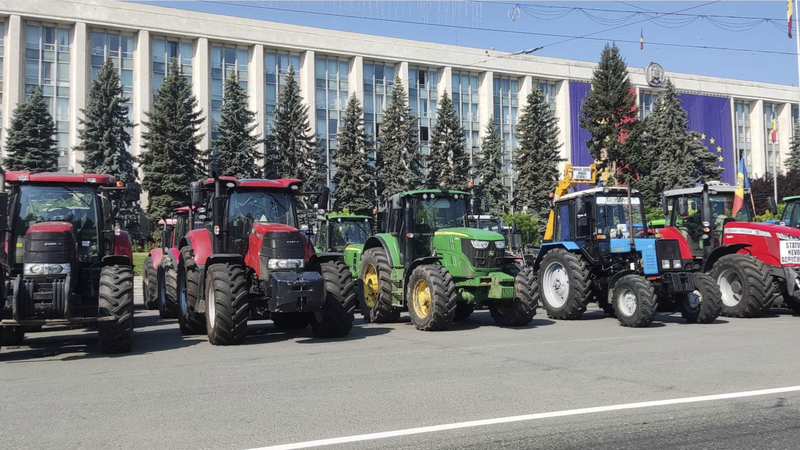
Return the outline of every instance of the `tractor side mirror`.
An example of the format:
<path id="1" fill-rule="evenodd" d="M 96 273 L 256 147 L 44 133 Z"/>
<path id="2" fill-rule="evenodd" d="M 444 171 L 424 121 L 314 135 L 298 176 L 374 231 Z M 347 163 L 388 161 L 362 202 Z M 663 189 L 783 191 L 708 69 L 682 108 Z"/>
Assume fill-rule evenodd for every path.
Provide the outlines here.
<path id="1" fill-rule="evenodd" d="M 685 217 L 689 215 L 689 203 L 688 198 L 682 197 L 681 196 L 678 200 L 678 215 L 682 217 Z"/>
<path id="2" fill-rule="evenodd" d="M 774 197 L 770 196 L 766 198 L 767 204 L 767 210 L 773 215 L 777 215 L 778 211 L 776 202 Z"/>
<path id="3" fill-rule="evenodd" d="M 135 202 L 140 200 L 141 191 L 141 187 L 139 183 L 135 182 L 125 184 L 126 192 L 126 197 L 127 201 L 131 202 Z"/>
<path id="4" fill-rule="evenodd" d="M 327 209 L 330 195 L 330 188 L 327 186 L 323 186 L 320 194 L 319 197 L 318 203 L 320 207 L 320 209 Z"/>
<path id="5" fill-rule="evenodd" d="M 202 196 L 199 182 L 195 181 L 190 183 L 190 199 L 192 206 L 199 207 L 202 203 Z"/>

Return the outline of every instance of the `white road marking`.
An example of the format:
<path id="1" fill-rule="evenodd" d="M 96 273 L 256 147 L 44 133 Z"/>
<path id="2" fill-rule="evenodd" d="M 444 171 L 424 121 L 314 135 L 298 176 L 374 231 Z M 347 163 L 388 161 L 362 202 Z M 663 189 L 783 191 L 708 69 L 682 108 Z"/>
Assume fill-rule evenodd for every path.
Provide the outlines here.
<path id="1" fill-rule="evenodd" d="M 485 426 L 569 416 L 590 414 L 624 410 L 703 402 L 769 395 L 800 391 L 800 386 L 787 387 L 691 397 L 631 403 L 532 414 L 454 423 L 383 432 L 373 433 L 279 445 L 249 449 L 250 450 L 292 450 L 390 438 L 396 437 L 466 428 Z"/>

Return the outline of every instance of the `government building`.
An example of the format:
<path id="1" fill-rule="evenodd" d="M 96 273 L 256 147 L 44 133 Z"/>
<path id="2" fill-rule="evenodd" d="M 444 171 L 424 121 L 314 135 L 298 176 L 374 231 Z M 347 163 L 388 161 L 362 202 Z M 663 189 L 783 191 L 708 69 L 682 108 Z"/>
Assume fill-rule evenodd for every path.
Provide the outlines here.
<path id="1" fill-rule="evenodd" d="M 78 143 L 80 111 L 86 106 L 90 84 L 106 58 L 111 58 L 119 70 L 133 123 L 131 153 L 141 153 L 143 126 L 155 92 L 165 76 L 171 59 L 177 59 L 190 80 L 205 117 L 201 150 L 211 147 L 223 102 L 223 80 L 235 71 L 248 92 L 250 109 L 257 113 L 257 130 L 264 138 L 270 131 L 285 71 L 291 65 L 295 68 L 311 117 L 311 126 L 321 142 L 321 162 L 329 182 L 336 169 L 331 161 L 337 145 L 337 128 L 349 95 L 354 94 L 364 103 L 366 128 L 371 136 L 379 135 L 382 117 L 396 75 L 403 81 L 413 113 L 418 117 L 420 152 L 426 154 L 439 96 L 446 91 L 452 95 L 465 132 L 470 156 L 476 157 L 487 121 L 493 118 L 503 138 L 505 183 L 511 193 L 514 181 L 512 161 L 515 144 L 515 128 L 525 97 L 537 85 L 544 93 L 559 121 L 562 158 L 578 166 L 592 163 L 585 144 L 589 134 L 579 126 L 580 104 L 589 91 L 594 63 L 536 56 L 516 56 L 479 49 L 323 29 L 115 1 L 0 0 L 1 131 L 3 140 L 14 109 L 32 87 L 41 86 L 56 123 L 60 170 L 81 171 L 81 155 L 71 149 Z M 718 157 L 725 181 L 734 182 L 738 156 L 744 154 L 750 177 L 783 170 L 788 155 L 793 122 L 798 116 L 798 89 L 792 86 L 661 71 L 658 65 L 629 69 L 642 118 L 649 114 L 667 76 L 680 92 L 692 129 L 699 132 L 706 147 Z M 773 117 L 778 125 L 775 143 L 771 137 Z"/>

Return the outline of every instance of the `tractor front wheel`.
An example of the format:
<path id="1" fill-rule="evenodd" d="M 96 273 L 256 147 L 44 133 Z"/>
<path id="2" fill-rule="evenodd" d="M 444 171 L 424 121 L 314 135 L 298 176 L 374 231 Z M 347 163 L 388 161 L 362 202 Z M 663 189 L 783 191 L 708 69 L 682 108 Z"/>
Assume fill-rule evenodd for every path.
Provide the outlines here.
<path id="1" fill-rule="evenodd" d="M 556 319 L 576 320 L 581 317 L 592 294 L 590 272 L 585 262 L 581 256 L 562 249 L 554 249 L 547 253 L 541 262 L 538 281 L 541 299 L 549 317 Z"/>
<path id="2" fill-rule="evenodd" d="M 406 295 L 410 318 L 417 329 L 424 331 L 439 331 L 448 329 L 454 320 L 458 297 L 453 279 L 449 272 L 444 267 L 437 265 L 422 265 L 415 268 L 409 278 Z"/>
<path id="3" fill-rule="evenodd" d="M 512 299 L 494 301 L 489 303 L 490 313 L 498 326 L 517 327 L 528 325 L 532 320 L 535 315 L 538 306 L 540 294 L 536 279 L 532 268 L 525 267 L 516 271 L 514 291 L 514 298 Z"/>
<path id="4" fill-rule="evenodd" d="M 361 311 L 365 321 L 375 323 L 393 323 L 399 319 L 401 310 L 392 305 L 392 292 L 391 269 L 388 258 L 384 250 L 380 248 L 371 248 L 364 252 L 360 264 L 359 282 L 363 293 L 363 302 L 361 306 Z"/>
<path id="5" fill-rule="evenodd" d="M 246 335 L 249 312 L 249 305 L 247 301 L 248 290 L 244 270 L 239 264 L 226 263 L 212 264 L 208 269 L 206 285 L 206 329 L 209 342 L 214 345 L 237 345 L 242 343 Z"/>
<path id="6" fill-rule="evenodd" d="M 712 268 L 711 275 L 718 285 L 722 299 L 722 309 L 721 314 L 724 316 L 745 318 L 758 317 L 764 312 L 767 300 L 772 299 L 774 288 L 770 274 L 763 262 L 751 256 L 740 254 L 732 254 L 721 257 Z"/>
<path id="7" fill-rule="evenodd" d="M 711 323 L 715 321 L 720 314 L 722 309 L 722 302 L 719 288 L 712 277 L 706 274 L 698 273 L 694 273 L 694 280 L 695 290 L 690 293 L 682 294 L 676 298 L 681 315 L 685 318 L 688 323 Z"/>
<path id="8" fill-rule="evenodd" d="M 144 302 L 146 309 L 153 310 L 158 308 L 157 290 L 158 286 L 157 272 L 153 265 L 151 256 L 147 256 L 144 261 L 144 264 L 142 282 Z"/>
<path id="9" fill-rule="evenodd" d="M 348 267 L 342 261 L 327 261 L 320 264 L 320 272 L 324 279 L 326 298 L 322 308 L 314 312 L 311 318 L 312 331 L 319 337 L 328 338 L 335 338 L 347 336 L 352 328 L 356 299 L 356 289 L 354 281 Z"/>
<path id="10" fill-rule="evenodd" d="M 189 246 L 181 248 L 181 261 L 176 276 L 177 291 L 179 308 L 177 312 L 178 317 L 179 327 L 183 335 L 196 335 L 206 333 L 206 321 L 204 315 L 196 310 L 200 302 L 200 287 L 201 279 L 198 267 L 191 255 Z"/>
<path id="11" fill-rule="evenodd" d="M 617 318 L 622 326 L 631 327 L 645 327 L 650 325 L 654 318 L 656 311 L 656 296 L 653 287 L 649 281 L 640 275 L 625 275 L 616 283 L 611 291 L 613 296 L 611 301 L 616 311 Z"/>
<path id="12" fill-rule="evenodd" d="M 134 279 L 133 270 L 131 266 L 110 265 L 102 268 L 99 283 L 98 318 L 111 318 L 111 320 L 100 320 L 97 324 L 99 349 L 103 353 L 125 353 L 130 351 L 132 347 L 134 304 L 133 306 L 134 288 Z"/>

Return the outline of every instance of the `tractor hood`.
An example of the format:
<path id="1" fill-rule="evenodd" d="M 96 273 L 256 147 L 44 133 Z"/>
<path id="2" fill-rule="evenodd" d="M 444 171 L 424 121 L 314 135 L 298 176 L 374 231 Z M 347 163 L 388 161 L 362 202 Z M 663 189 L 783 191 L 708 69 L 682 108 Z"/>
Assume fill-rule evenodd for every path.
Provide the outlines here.
<path id="1" fill-rule="evenodd" d="M 49 222 L 42 222 L 36 223 L 30 226 L 27 231 L 28 234 L 33 233 L 61 233 L 74 232 L 74 227 L 70 222 L 56 221 Z"/>
<path id="2" fill-rule="evenodd" d="M 296 232 L 299 230 L 297 228 L 287 225 L 283 224 L 271 223 L 263 223 L 259 222 L 253 224 L 253 231 L 263 236 L 264 235 L 271 232 Z"/>
<path id="3" fill-rule="evenodd" d="M 732 222 L 725 225 L 724 234 L 748 234 L 757 236 L 770 237 L 774 234 L 778 233 L 794 237 L 800 240 L 800 229 L 795 228 L 782 225 L 753 222 Z M 763 233 L 770 234 L 767 236 Z"/>
<path id="4" fill-rule="evenodd" d="M 498 233 L 481 229 L 464 227 L 458 227 L 454 228 L 446 228 L 435 231 L 435 236 L 452 236 L 460 238 L 464 238 L 473 240 L 494 241 L 504 241 L 504 236 Z"/>

